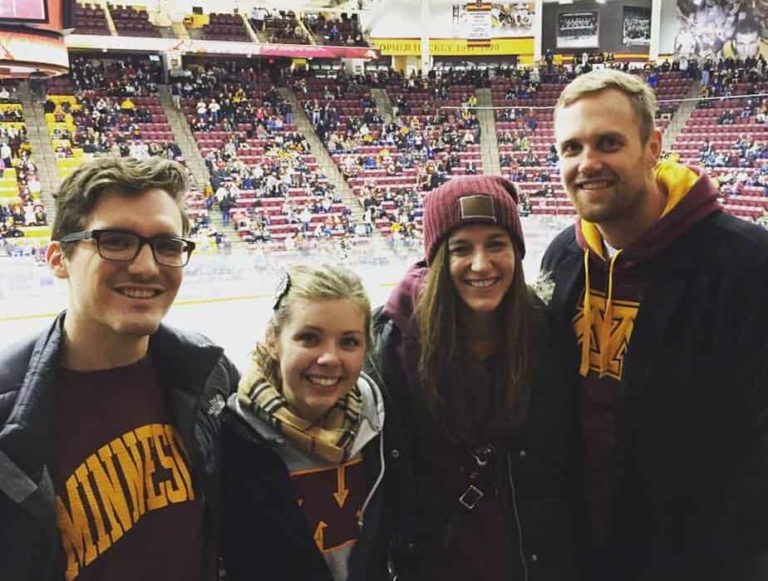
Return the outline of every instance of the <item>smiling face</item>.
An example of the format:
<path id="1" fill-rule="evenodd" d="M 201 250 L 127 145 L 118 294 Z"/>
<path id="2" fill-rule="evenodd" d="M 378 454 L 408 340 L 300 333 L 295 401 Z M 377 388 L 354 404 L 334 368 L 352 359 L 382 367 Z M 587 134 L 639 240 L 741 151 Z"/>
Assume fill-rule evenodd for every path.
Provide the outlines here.
<path id="1" fill-rule="evenodd" d="M 156 331 L 175 298 L 182 279 L 182 268 L 159 266 L 155 261 L 150 247 L 146 244 L 133 262 L 117 262 L 104 259 L 99 255 L 94 239 L 75 242 L 67 257 L 59 242 L 52 242 L 47 253 L 47 259 L 56 277 L 68 280 L 69 298 L 65 324 L 68 340 L 75 342 L 82 351 L 95 350 L 105 344 L 118 345 L 122 342 L 145 341 Z M 160 189 L 151 189 L 135 196 L 127 196 L 109 192 L 102 195 L 84 225 L 83 230 L 106 229 L 125 229 L 147 238 L 162 234 L 181 236 L 183 227 L 179 207 L 168 193 Z"/>
<path id="2" fill-rule="evenodd" d="M 512 282 L 516 266 L 516 258 L 513 243 L 508 230 L 498 226 L 476 223 L 458 228 L 448 237 L 449 271 L 454 288 L 463 302 L 474 314 L 486 314 L 495 311 L 501 303 Z"/>
<path id="3" fill-rule="evenodd" d="M 348 299 L 298 300 L 291 305 L 289 317 L 271 346 L 279 363 L 283 394 L 287 400 L 289 409 L 302 418 L 312 420 L 322 417 L 338 400 L 346 395 L 355 385 L 362 370 L 366 349 L 366 315 L 357 304 Z"/>
<path id="4" fill-rule="evenodd" d="M 601 226 L 624 225 L 645 219 L 651 196 L 656 192 L 653 169 L 659 158 L 661 147 L 661 133 L 653 129 L 646 143 L 642 143 L 639 121 L 627 96 L 617 89 L 609 89 L 589 94 L 555 112 L 555 135 L 561 166 L 562 181 L 579 216 Z"/>

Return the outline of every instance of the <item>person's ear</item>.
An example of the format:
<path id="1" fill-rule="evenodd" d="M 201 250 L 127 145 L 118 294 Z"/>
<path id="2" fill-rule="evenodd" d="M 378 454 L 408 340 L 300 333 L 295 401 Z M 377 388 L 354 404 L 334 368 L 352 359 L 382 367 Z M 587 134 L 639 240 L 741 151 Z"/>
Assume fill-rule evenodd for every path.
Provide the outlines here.
<path id="1" fill-rule="evenodd" d="M 654 167 L 658 162 L 661 156 L 662 148 L 662 135 L 660 130 L 654 129 L 649 137 L 649 145 L 650 151 L 652 158 Z"/>
<path id="2" fill-rule="evenodd" d="M 45 259 L 54 276 L 61 279 L 65 279 L 69 278 L 68 267 L 69 262 L 64 253 L 61 243 L 57 241 L 51 241 L 46 250 Z"/>

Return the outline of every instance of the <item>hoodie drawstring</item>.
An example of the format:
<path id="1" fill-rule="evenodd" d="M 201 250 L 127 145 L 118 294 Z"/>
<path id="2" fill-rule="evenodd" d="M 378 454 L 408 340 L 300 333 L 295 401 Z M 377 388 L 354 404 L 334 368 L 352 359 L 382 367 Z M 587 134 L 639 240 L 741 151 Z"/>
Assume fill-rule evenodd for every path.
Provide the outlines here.
<path id="1" fill-rule="evenodd" d="M 591 299 L 589 269 L 589 250 L 585 248 L 584 255 L 585 282 L 583 302 L 583 311 L 584 329 L 581 348 L 581 359 L 579 372 L 582 377 L 586 377 L 589 371 L 590 361 L 591 337 Z"/>

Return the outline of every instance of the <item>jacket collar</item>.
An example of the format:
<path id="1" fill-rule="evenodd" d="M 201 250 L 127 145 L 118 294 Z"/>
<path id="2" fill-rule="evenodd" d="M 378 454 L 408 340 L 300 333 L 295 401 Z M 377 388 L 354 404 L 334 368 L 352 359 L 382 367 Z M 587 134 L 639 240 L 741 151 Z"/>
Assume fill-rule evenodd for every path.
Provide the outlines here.
<path id="1" fill-rule="evenodd" d="M 51 408 L 63 343 L 63 323 L 66 313 L 62 312 L 45 332 L 37 338 L 28 361 L 20 362 L 28 366 L 7 421 L 0 432 L 0 442 L 14 461 L 32 477 L 39 475 L 49 453 Z M 200 334 L 183 332 L 162 325 L 150 340 L 149 351 L 167 393 L 169 411 L 172 420 L 179 430 L 190 453 L 195 449 L 194 426 L 196 407 L 207 380 L 223 353 L 223 349 Z"/>

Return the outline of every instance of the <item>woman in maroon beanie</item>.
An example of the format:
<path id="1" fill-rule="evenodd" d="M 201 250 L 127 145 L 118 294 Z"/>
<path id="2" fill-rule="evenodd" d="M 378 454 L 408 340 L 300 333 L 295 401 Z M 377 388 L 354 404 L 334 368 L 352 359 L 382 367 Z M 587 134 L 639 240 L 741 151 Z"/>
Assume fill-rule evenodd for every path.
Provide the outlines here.
<path id="1" fill-rule="evenodd" d="M 525 247 L 517 206 L 518 196 L 512 183 L 496 175 L 456 177 L 425 196 L 423 221 L 425 256 L 405 276 L 375 317 L 376 364 L 394 400 L 407 438 L 397 456 L 402 468 L 413 476 L 411 486 L 400 487 L 400 503 L 407 506 L 392 545 L 391 571 L 402 580 L 567 580 L 575 578 L 573 532 L 574 493 L 573 462 L 574 427 L 570 386 L 559 371 L 549 334 L 545 305 L 526 287 L 522 265 Z"/>

